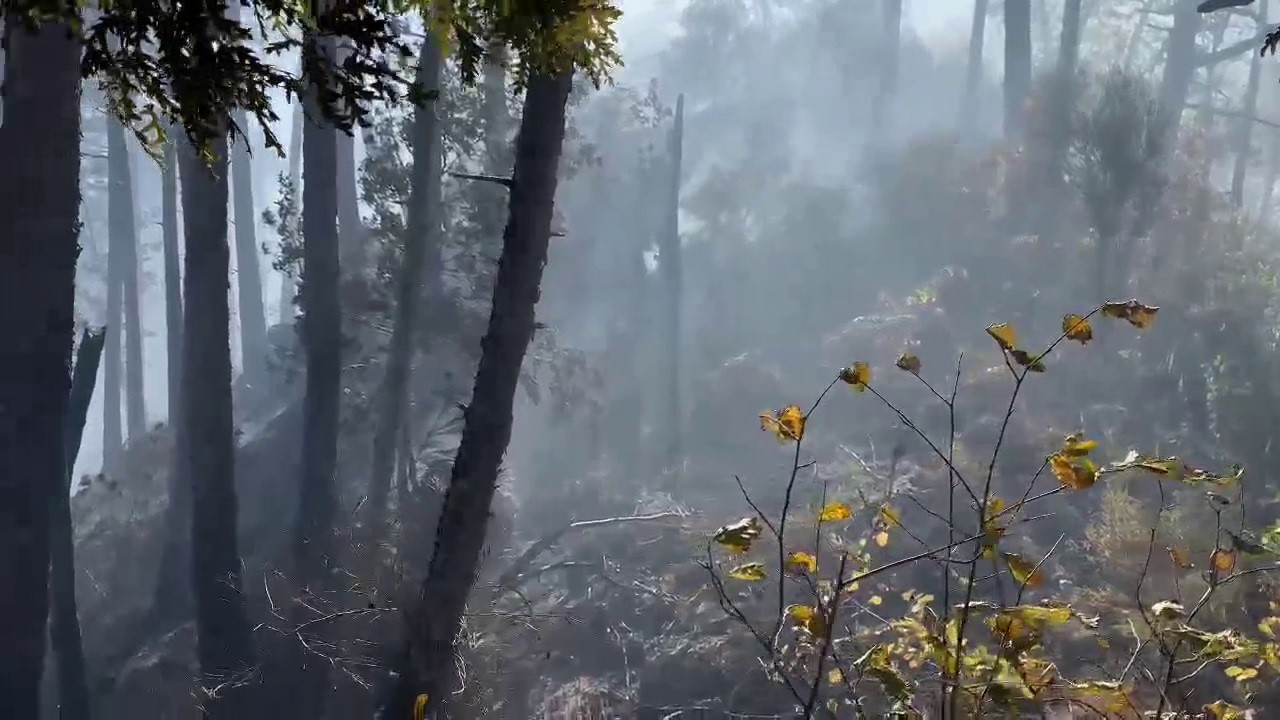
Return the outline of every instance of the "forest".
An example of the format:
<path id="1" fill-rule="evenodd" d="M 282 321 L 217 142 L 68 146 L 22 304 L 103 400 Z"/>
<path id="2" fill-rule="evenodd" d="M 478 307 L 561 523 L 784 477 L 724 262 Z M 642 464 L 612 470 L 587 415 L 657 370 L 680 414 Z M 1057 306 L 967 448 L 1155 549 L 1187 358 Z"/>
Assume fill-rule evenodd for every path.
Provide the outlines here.
<path id="1" fill-rule="evenodd" d="M 1261 720 L 1280 710 L 1280 453 L 1266 428 L 1280 426 L 1280 82 L 1277 0 L 450 0 L 409 2 L 161 0 L 79 4 L 0 0 L 0 716 L 7 720 L 468 720 L 681 720 L 691 718 Z"/>

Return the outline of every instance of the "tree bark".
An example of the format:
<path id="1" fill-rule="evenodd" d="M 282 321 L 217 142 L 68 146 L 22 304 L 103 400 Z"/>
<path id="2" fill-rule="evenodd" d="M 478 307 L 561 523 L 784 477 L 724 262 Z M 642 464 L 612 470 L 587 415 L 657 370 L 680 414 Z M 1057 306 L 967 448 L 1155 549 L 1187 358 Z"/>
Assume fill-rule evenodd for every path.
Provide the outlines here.
<path id="1" fill-rule="evenodd" d="M 1026 104 L 1030 93 L 1032 56 L 1031 51 L 1030 0 L 1005 0 L 1004 13 L 1005 34 L 1004 53 L 1004 132 L 1006 140 L 1017 141 L 1024 138 L 1026 126 Z"/>
<path id="2" fill-rule="evenodd" d="M 1238 120 L 1237 131 L 1234 151 L 1235 155 L 1230 196 L 1233 206 L 1238 209 L 1244 208 L 1244 188 L 1249 162 L 1252 158 L 1252 119 L 1257 113 L 1259 91 L 1261 76 L 1261 52 L 1256 52 L 1252 55 L 1244 100 L 1244 116 Z M 1257 7 L 1257 26 L 1262 29 L 1267 28 L 1269 0 L 1262 0 Z"/>
<path id="3" fill-rule="evenodd" d="M 66 482 L 65 421 L 69 401 L 80 196 L 80 48 L 66 23 L 48 23 L 29 33 L 14 22 L 5 23 L 4 123 L 0 130 L 0 155 L 6 167 L 0 175 L 0 325 L 6 334 L 0 346 L 0 637 L 5 641 L 0 657 L 0 697 L 7 720 L 38 720 L 49 607 L 50 521 L 51 495 Z"/>
<path id="4" fill-rule="evenodd" d="M 73 529 L 70 502 L 74 471 L 90 403 L 93 395 L 105 338 L 105 329 L 95 332 L 85 331 L 78 349 L 73 374 L 66 422 L 65 479 L 53 496 L 51 515 L 51 642 L 57 664 L 59 699 L 59 717 L 63 720 L 91 720 L 91 705 L 75 591 L 75 570 Z"/>
<path id="5" fill-rule="evenodd" d="M 968 50 L 964 90 L 961 98 L 957 128 L 962 137 L 969 135 L 974 129 L 975 116 L 978 111 L 978 91 L 983 75 L 982 69 L 985 40 L 986 19 L 988 14 L 989 0 L 974 0 L 974 6 Z"/>
<path id="6" fill-rule="evenodd" d="M 290 192 L 293 198 L 292 207 L 299 212 L 301 207 L 300 197 L 301 179 L 303 131 L 305 120 L 302 102 L 295 102 L 293 106 L 291 133 L 288 154 L 288 168 L 290 183 Z M 292 323 L 295 316 L 294 303 L 297 290 L 297 278 L 287 267 L 282 272 L 281 287 L 279 302 L 280 324 Z M 281 218 L 282 222 L 296 224 L 297 217 Z"/>
<path id="7" fill-rule="evenodd" d="M 683 454 L 683 403 L 681 383 L 683 373 L 682 352 L 683 273 L 682 250 L 679 232 L 679 204 L 682 168 L 684 121 L 684 95 L 677 97 L 673 127 L 669 137 L 666 218 L 659 245 L 659 264 L 665 287 L 665 328 L 668 366 L 665 385 L 667 421 L 665 426 L 664 466 L 678 476 Z"/>
<path id="8" fill-rule="evenodd" d="M 397 277 L 394 324 L 386 369 L 379 395 L 378 425 L 374 440 L 369 495 L 369 530 L 378 537 L 383 537 L 389 490 L 395 465 L 396 447 L 403 423 L 408 393 L 407 387 L 414 347 L 413 338 L 420 322 L 424 275 L 428 280 L 431 301 L 438 301 L 438 278 L 440 271 L 442 146 L 437 98 L 415 108 L 413 128 L 413 164 L 405 243 L 401 267 Z M 441 51 L 433 33 L 428 33 L 422 45 L 417 81 L 428 93 L 440 91 Z"/>
<path id="9" fill-rule="evenodd" d="M 436 708 L 453 680 L 453 641 L 460 627 L 469 592 L 477 575 L 501 463 L 510 440 L 514 401 L 521 365 L 535 330 L 535 314 L 543 268 L 547 259 L 558 170 L 564 140 L 566 103 L 572 84 L 571 72 L 552 77 L 536 75 L 528 82 L 516 151 L 508 217 L 488 328 L 485 334 L 471 402 L 465 411 L 464 427 L 437 529 L 434 549 L 428 573 L 408 618 L 408 636 L 400 672 L 382 716 L 388 720 L 408 717 L 415 698 L 426 693 L 430 706 Z"/>
<path id="10" fill-rule="evenodd" d="M 877 93 L 873 102 L 872 133 L 873 142 L 880 137 L 886 122 L 892 117 L 891 107 L 896 97 L 898 85 L 902 14 L 903 4 L 902 0 L 882 0 L 881 5 L 883 29 L 879 83 Z"/>
<path id="11" fill-rule="evenodd" d="M 248 126 L 247 114 L 243 111 L 236 111 L 235 122 L 242 132 L 232 148 L 233 209 L 235 231 L 238 303 L 243 378 L 250 388 L 260 387 L 265 380 L 268 349 L 260 258 L 261 253 L 256 236 L 256 219 L 252 177 L 252 161 L 245 132 Z"/>
<path id="12" fill-rule="evenodd" d="M 242 680 L 255 662 L 243 592 L 237 534 L 238 509 L 234 480 L 234 441 L 232 411 L 228 289 L 230 254 L 227 233 L 227 143 L 223 138 L 213 144 L 214 161 L 207 166 L 188 142 L 180 146 L 186 245 L 184 279 L 183 361 L 181 375 L 184 380 L 180 426 L 183 480 L 191 486 L 191 566 L 202 686 L 219 691 L 202 702 L 204 717 L 213 720 L 242 720 L 248 707 L 249 685 Z"/>
<path id="13" fill-rule="evenodd" d="M 119 253 L 117 282 L 123 297 L 125 362 L 124 371 L 127 426 L 127 440 L 135 440 L 145 434 L 147 429 L 143 384 L 143 364 L 138 257 L 138 239 L 132 166 L 125 127 L 113 117 L 107 117 L 107 125 L 109 190 L 108 211 L 111 254 Z M 117 339 L 121 326 L 116 324 Z"/>

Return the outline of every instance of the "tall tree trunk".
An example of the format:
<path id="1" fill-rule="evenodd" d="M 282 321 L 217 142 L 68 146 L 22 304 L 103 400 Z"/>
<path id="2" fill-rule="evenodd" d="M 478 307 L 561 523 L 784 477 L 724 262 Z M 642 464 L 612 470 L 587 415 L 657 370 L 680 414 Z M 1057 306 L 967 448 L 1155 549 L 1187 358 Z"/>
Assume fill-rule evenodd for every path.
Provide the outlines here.
<path id="1" fill-rule="evenodd" d="M 1030 92 L 1032 55 L 1031 51 L 1030 0 L 1005 0 L 1004 13 L 1005 36 L 1004 51 L 1004 133 L 1007 140 L 1020 140 L 1024 137 L 1026 125 L 1026 105 Z"/>
<path id="2" fill-rule="evenodd" d="M 319 104 L 320 88 L 312 77 L 308 93 L 308 114 L 303 135 L 303 213 L 302 342 L 306 358 L 302 469 L 294 544 L 294 570 L 298 586 L 322 590 L 331 550 L 336 503 L 336 474 L 341 387 L 340 242 L 337 225 L 338 167 L 333 127 L 322 117 Z M 304 651 L 300 656 L 303 667 L 298 712 L 301 717 L 322 717 L 327 671 L 324 660 Z M 329 38 L 309 37 L 306 52 L 316 53 L 315 63 L 332 63 L 334 48 Z"/>
<path id="3" fill-rule="evenodd" d="M 341 253 L 341 263 L 345 271 L 356 277 L 366 271 L 367 250 L 365 246 L 365 230 L 359 208 L 359 192 L 355 142 L 354 136 L 335 129 L 334 134 L 337 175 L 337 214 Z"/>
<path id="4" fill-rule="evenodd" d="M 957 128 L 962 137 L 966 136 L 974 130 L 975 117 L 978 110 L 978 91 L 983 75 L 983 53 L 985 45 L 985 31 L 989 4 L 989 0 L 974 0 L 971 30 L 969 41 L 964 88 L 961 98 Z"/>
<path id="5" fill-rule="evenodd" d="M 102 473 L 112 477 L 121 471 L 124 439 L 122 421 L 123 382 L 122 378 L 123 328 L 123 284 L 121 280 L 122 252 L 119 247 L 119 238 L 113 223 L 109 222 L 108 233 L 106 315 L 104 323 L 106 330 L 103 389 L 103 454 Z M 109 194 L 108 211 L 109 216 L 114 205 L 111 201 L 117 193 L 109 178 Z"/>
<path id="6" fill-rule="evenodd" d="M 288 153 L 288 168 L 293 207 L 297 213 L 302 208 L 300 202 L 303 131 L 305 120 L 305 115 L 302 102 L 295 102 L 293 107 L 290 142 Z M 287 268 L 282 272 L 282 281 L 279 299 L 280 323 L 292 323 L 295 316 L 294 303 L 297 287 L 297 278 L 291 270 Z M 280 219 L 290 226 L 297 225 L 297 217 Z"/>
<path id="7" fill-rule="evenodd" d="M 669 137 L 666 218 L 659 245 L 659 265 L 665 285 L 665 325 L 668 367 L 665 388 L 668 423 L 665 430 L 664 465 L 678 477 L 683 455 L 683 406 L 681 388 L 682 372 L 682 351 L 683 273 L 682 250 L 679 232 L 679 202 L 682 168 L 684 124 L 684 95 L 677 97 L 673 127 Z"/>
<path id="8" fill-rule="evenodd" d="M 1263 183 L 1262 194 L 1257 212 L 1257 216 L 1260 221 L 1266 221 L 1270 214 L 1277 180 L 1280 175 L 1280 131 L 1274 130 L 1269 131 L 1270 139 L 1270 148 L 1267 169 L 1267 176 Z"/>
<path id="9" fill-rule="evenodd" d="M 113 117 L 107 117 L 109 193 L 108 209 L 111 253 L 119 253 L 117 282 L 121 285 L 124 312 L 125 380 L 125 395 L 128 425 L 127 440 L 135 440 L 146 433 L 146 420 L 143 385 L 143 364 L 138 257 L 138 239 L 132 166 L 125 127 Z"/>
<path id="10" fill-rule="evenodd" d="M 174 133 L 181 130 L 170 127 L 170 137 L 165 144 L 162 171 L 162 222 L 165 301 L 168 396 L 168 421 L 172 427 L 179 415 L 181 348 L 181 330 L 182 308 L 180 260 L 179 254 L 180 234 L 178 214 L 178 163 Z"/>
<path id="11" fill-rule="evenodd" d="M 56 658 L 59 696 L 59 717 L 63 720 L 91 720 L 91 707 L 75 591 L 76 575 L 70 497 L 75 465 L 91 400 L 93 395 L 105 338 L 105 330 L 94 332 L 85 330 L 77 352 L 66 419 L 65 479 L 53 496 L 51 515 L 51 643 Z"/>
<path id="12" fill-rule="evenodd" d="M 881 8 L 883 28 L 879 83 L 872 109 L 872 142 L 878 142 L 886 123 L 892 116 L 891 108 L 897 95 L 899 68 L 903 0 L 881 0 Z"/>
<path id="13" fill-rule="evenodd" d="M 1065 0 L 1059 46 L 1059 51 L 1053 79 L 1054 91 L 1048 99 L 1049 111 L 1047 120 L 1051 135 L 1049 139 L 1050 154 L 1046 170 L 1044 193 L 1048 196 L 1057 193 L 1062 185 L 1064 165 L 1071 139 L 1071 117 L 1074 109 L 1077 86 L 1076 77 L 1078 72 L 1080 41 L 1082 29 L 1081 0 Z"/>
<path id="14" fill-rule="evenodd" d="M 48 23 L 30 33 L 11 20 L 5 24 L 4 123 L 0 130 L 0 155 L 6 167 L 0 178 L 0 325 L 4 330 L 4 342 L 0 344 L 0 637 L 5 645 L 0 653 L 0 693 L 6 719 L 35 720 L 40 717 L 40 687 L 43 674 L 49 599 L 50 523 L 51 495 L 66 482 L 65 421 L 69 401 L 80 196 L 80 47 L 66 23 Z"/>
<path id="15" fill-rule="evenodd" d="M 440 271 L 442 146 L 438 113 L 438 98 L 415 108 L 413 131 L 413 164 L 406 236 L 401 268 L 397 276 L 394 324 L 387 364 L 378 402 L 378 425 L 374 440 L 368 505 L 371 532 L 382 538 L 390 486 L 394 470 L 397 440 L 400 436 L 407 402 L 409 373 L 413 356 L 413 338 L 420 322 L 424 275 L 428 280 L 433 301 L 438 300 L 436 279 Z M 417 81 L 428 92 L 440 92 L 441 51 L 433 33 L 429 32 L 422 45 Z"/>
<path id="16" fill-rule="evenodd" d="M 1258 107 L 1258 94 L 1261 76 L 1261 53 L 1256 52 L 1252 56 L 1244 101 L 1243 116 L 1239 119 L 1234 150 L 1235 155 L 1230 196 L 1233 206 L 1238 209 L 1244 208 L 1244 186 L 1249 162 L 1252 157 L 1252 134 L 1254 118 Z M 1257 9 L 1257 28 L 1262 29 L 1267 27 L 1269 0 L 1260 0 Z"/>
<path id="17" fill-rule="evenodd" d="M 1082 30 L 1082 0 L 1065 0 L 1060 38 L 1058 59 L 1056 71 L 1059 77 L 1069 81 L 1075 78 L 1079 62 L 1079 56 Z"/>
<path id="18" fill-rule="evenodd" d="M 1197 48 L 1196 39 L 1201 23 L 1201 17 L 1195 8 L 1196 3 L 1192 0 L 1176 0 L 1173 12 L 1173 24 L 1166 42 L 1165 51 L 1165 63 L 1160 96 L 1161 106 L 1169 116 L 1168 131 L 1175 136 L 1180 125 L 1180 117 L 1187 100 L 1192 80 L 1197 68 Z"/>
<path id="19" fill-rule="evenodd" d="M 453 678 L 453 641 L 459 629 L 467 598 L 477 575 L 501 463 L 510 440 L 514 402 L 521 365 L 535 330 L 535 314 L 543 268 L 547 259 L 558 170 L 564 140 L 566 104 L 572 84 L 571 72 L 552 77 L 536 75 L 528 81 L 516 150 L 508 216 L 488 330 L 484 338 L 471 403 L 466 407 L 464 426 L 437 529 L 435 547 L 427 576 L 408 619 L 408 637 L 400 671 L 383 716 L 389 720 L 409 717 L 415 698 L 425 693 L 432 707 L 438 707 Z"/>
<path id="20" fill-rule="evenodd" d="M 256 237 L 256 217 L 254 204 L 252 162 L 246 134 L 241 134 L 232 148 L 232 175 L 237 277 L 237 289 L 243 376 L 249 388 L 260 387 L 265 378 L 268 349 L 260 257 L 261 253 Z M 247 132 L 248 120 L 246 111 L 236 111 L 235 122 L 242 132 Z"/>
<path id="21" fill-rule="evenodd" d="M 228 291 L 230 255 L 227 233 L 228 182 L 227 141 L 223 138 L 212 143 L 213 161 L 207 165 L 188 142 L 180 146 L 185 235 L 184 304 L 181 412 L 179 427 L 183 479 L 191 486 L 191 562 L 201 680 L 205 687 L 219 687 L 219 692 L 203 700 L 204 718 L 242 720 L 248 707 L 249 684 L 236 681 L 254 665 L 254 654 L 242 587 L 240 556 L 238 550 L 232 406 Z"/>

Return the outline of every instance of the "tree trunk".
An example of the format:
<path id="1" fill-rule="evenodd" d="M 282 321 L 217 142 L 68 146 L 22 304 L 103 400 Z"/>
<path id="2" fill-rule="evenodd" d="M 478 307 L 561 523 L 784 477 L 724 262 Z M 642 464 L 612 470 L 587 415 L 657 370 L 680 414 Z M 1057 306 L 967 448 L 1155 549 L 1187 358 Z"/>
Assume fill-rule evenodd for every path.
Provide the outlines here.
<path id="1" fill-rule="evenodd" d="M 401 268 L 397 277 L 394 324 L 386 369 L 378 401 L 378 425 L 374 440 L 369 495 L 369 529 L 377 537 L 383 537 L 389 490 L 394 470 L 397 440 L 400 436 L 408 395 L 407 387 L 414 347 L 413 338 L 420 321 L 420 307 L 423 301 L 423 278 L 428 278 L 432 302 L 438 299 L 437 278 L 440 272 L 442 146 L 437 99 L 415 108 L 413 131 L 413 164 L 406 236 Z M 439 92 L 442 59 L 440 48 L 431 32 L 422 44 L 417 80 L 427 92 Z"/>
<path id="2" fill-rule="evenodd" d="M 104 322 L 106 330 L 103 389 L 103 451 L 102 474 L 113 476 L 120 472 L 123 454 L 122 401 L 123 394 L 122 367 L 122 343 L 123 319 L 122 302 L 123 284 L 121 280 L 122 251 L 119 247 L 119 238 L 113 223 L 109 222 L 108 233 L 106 315 Z M 109 217 L 114 206 L 112 202 L 116 195 L 115 184 L 109 181 Z"/>
<path id="3" fill-rule="evenodd" d="M 180 260 L 179 254 L 180 234 L 178 214 L 178 177 L 176 141 L 172 135 L 181 130 L 170 127 L 171 136 L 165 145 L 162 172 L 162 219 L 165 301 L 168 396 L 168 421 L 172 427 L 179 415 L 181 348 L 181 330 L 182 308 Z"/>
<path id="4" fill-rule="evenodd" d="M 348 273 L 358 277 L 365 272 L 367 253 L 365 245 L 365 230 L 359 208 L 359 189 L 354 136 L 335 129 L 334 133 L 337 175 L 337 214 L 341 253 L 341 263 Z"/>
<path id="5" fill-rule="evenodd" d="M 1065 0 L 1057 66 L 1057 74 L 1068 81 L 1072 80 L 1076 74 L 1078 66 L 1082 27 L 1082 0 Z"/>
<path id="6" fill-rule="evenodd" d="M 958 123 L 958 131 L 962 137 L 969 135 L 975 128 L 975 117 L 978 110 L 978 90 L 982 79 L 983 55 L 985 40 L 986 19 L 988 12 L 989 0 L 974 0 L 974 6 L 968 50 L 964 90 L 961 98 Z"/>
<path id="7" fill-rule="evenodd" d="M 1258 104 L 1258 94 L 1261 76 L 1261 52 L 1256 52 L 1252 55 L 1244 101 L 1243 117 L 1239 119 L 1234 151 L 1235 155 L 1230 196 L 1233 206 L 1238 209 L 1244 208 L 1244 186 L 1249 162 L 1252 157 L 1252 139 L 1253 119 L 1256 115 Z M 1262 29 L 1267 27 L 1269 0 L 1262 0 L 1257 7 L 1257 28 Z"/>
<path id="8" fill-rule="evenodd" d="M 1257 214 L 1258 220 L 1267 221 L 1271 210 L 1277 179 L 1280 175 L 1280 131 L 1273 130 L 1269 133 L 1271 137 L 1266 179 L 1263 184 L 1262 193 Z"/>
<path id="9" fill-rule="evenodd" d="M 301 210 L 300 198 L 303 131 L 305 120 L 302 102 L 295 102 L 293 106 L 291 133 L 288 154 L 288 168 L 290 183 L 290 191 L 293 200 L 292 205 L 296 212 Z M 279 300 L 280 323 L 291 323 L 295 317 L 294 302 L 297 289 L 297 278 L 287 266 L 282 272 L 281 290 Z M 280 219 L 281 221 L 296 226 L 297 217 Z"/>
<path id="10" fill-rule="evenodd" d="M 682 167 L 684 123 L 684 98 L 681 94 L 677 99 L 673 128 L 669 137 L 666 219 L 659 245 L 659 264 L 665 287 L 665 326 L 668 370 L 665 385 L 667 421 L 663 465 L 678 476 L 683 454 L 683 406 L 681 388 L 682 370 L 682 352 L 683 270 L 681 241 L 679 234 L 679 203 Z"/>
<path id="11" fill-rule="evenodd" d="M 1197 63 L 1197 48 L 1196 39 L 1202 18 L 1195 8 L 1196 3 L 1191 0 L 1177 0 L 1173 13 L 1173 23 L 1165 48 L 1165 64 L 1160 96 L 1161 106 L 1169 116 L 1169 132 L 1175 136 L 1180 125 L 1181 113 L 1186 103 Z"/>
<path id="12" fill-rule="evenodd" d="M 320 89 L 312 78 L 308 94 L 309 111 L 303 134 L 303 213 L 302 342 L 306 357 L 306 370 L 302 451 L 302 472 L 294 541 L 294 569 L 296 586 L 320 593 L 323 588 L 332 545 L 333 523 L 336 510 L 336 474 L 341 388 L 340 242 L 337 224 L 338 171 L 333 127 L 322 117 L 318 102 Z M 328 672 L 324 660 L 297 647 L 302 668 L 297 712 L 300 717 L 322 717 Z M 332 62 L 334 48 L 328 39 L 308 38 L 308 51 L 320 54 L 316 62 Z"/>
<path id="13" fill-rule="evenodd" d="M 268 349 L 260 261 L 261 254 L 256 237 L 256 219 L 253 189 L 252 163 L 247 135 L 242 134 L 232 147 L 233 200 L 236 252 L 238 303 L 243 377 L 249 388 L 260 387 L 265 378 Z M 236 111 L 235 123 L 245 132 L 248 126 L 247 114 L 243 111 Z"/>
<path id="14" fill-rule="evenodd" d="M 4 123 L 0 130 L 0 155 L 6 168 L 0 175 L 0 322 L 5 334 L 0 347 L 0 636 L 5 642 L 0 657 L 0 695 L 7 720 L 35 720 L 40 717 L 40 697 L 49 610 L 50 522 L 51 495 L 66 482 L 65 421 L 69 401 L 80 196 L 80 46 L 65 23 L 47 23 L 30 33 L 9 21 L 5 28 Z"/>
<path id="15" fill-rule="evenodd" d="M 891 120 L 892 115 L 891 108 L 896 97 L 898 83 L 903 0 L 882 0 L 881 5 L 883 28 L 883 46 L 881 50 L 879 86 L 873 103 L 872 114 L 872 142 L 877 142 L 881 135 L 887 120 Z"/>
<path id="16" fill-rule="evenodd" d="M 108 212 L 111 254 L 119 253 L 117 282 L 121 287 L 124 313 L 125 379 L 125 392 L 128 440 L 136 440 L 146 433 L 147 427 L 144 402 L 142 336 L 140 321 L 140 291 L 137 247 L 138 241 L 132 166 L 125 127 L 117 120 L 110 116 L 107 121 L 109 192 Z M 121 326 L 116 324 L 117 339 Z"/>
<path id="17" fill-rule="evenodd" d="M 203 698 L 204 718 L 242 720 L 248 707 L 249 684 L 238 682 L 255 663 L 242 586 L 236 527 L 238 516 L 235 490 L 228 290 L 230 252 L 227 235 L 227 142 L 223 138 L 213 143 L 214 160 L 207 166 L 188 142 L 180 146 L 186 245 L 184 275 L 183 363 L 180 376 L 184 379 L 179 426 L 183 479 L 191 486 L 191 565 L 202 686 L 219 689 L 216 695 Z"/>
<path id="18" fill-rule="evenodd" d="M 536 75 L 528 83 L 518 138 L 503 251 L 499 264 L 488 330 L 484 338 L 471 402 L 465 411 L 464 428 L 441 513 L 428 574 L 408 618 L 408 637 L 399 675 L 383 715 L 387 720 L 409 717 L 415 698 L 424 693 L 436 708 L 453 680 L 453 641 L 459 629 L 470 589 L 477 575 L 501 463 L 511 436 L 514 400 L 522 362 L 535 330 L 535 314 L 543 268 L 547 259 L 558 171 L 565 131 L 566 102 L 573 82 L 571 72 L 552 77 Z"/>
<path id="19" fill-rule="evenodd" d="M 1030 0 L 1005 0 L 1004 13 L 1005 34 L 1004 53 L 1004 132 L 1006 140 L 1019 141 L 1024 137 L 1026 125 L 1026 104 L 1030 93 L 1031 79 L 1031 61 Z"/>
<path id="20" fill-rule="evenodd" d="M 76 459 L 78 455 L 89 406 L 93 396 L 105 338 L 105 329 L 97 332 L 84 331 L 78 351 L 73 373 L 66 423 L 65 480 L 53 496 L 51 515 L 51 643 L 56 658 L 59 696 L 59 717 L 63 720 L 91 720 L 91 707 L 75 591 L 75 571 L 73 529 L 70 505 L 70 497 Z"/>

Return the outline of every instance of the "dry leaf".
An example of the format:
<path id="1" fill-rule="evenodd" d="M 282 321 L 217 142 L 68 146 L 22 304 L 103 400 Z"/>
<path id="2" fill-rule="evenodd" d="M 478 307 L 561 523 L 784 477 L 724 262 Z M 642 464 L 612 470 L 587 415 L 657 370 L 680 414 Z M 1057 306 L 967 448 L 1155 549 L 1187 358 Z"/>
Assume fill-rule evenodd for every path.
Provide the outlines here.
<path id="1" fill-rule="evenodd" d="M 1043 575 L 1041 571 L 1035 568 L 1035 564 L 1028 561 L 1015 553 L 1001 553 L 1007 564 L 1011 574 L 1018 583 L 1027 587 L 1038 587 L 1043 584 Z"/>
<path id="2" fill-rule="evenodd" d="M 853 514 L 852 509 L 846 503 L 840 502 L 832 502 L 824 506 L 819 515 L 819 521 L 823 523 L 845 521 L 851 519 Z"/>
<path id="3" fill-rule="evenodd" d="M 799 441 L 803 436 L 806 420 L 805 416 L 797 405 L 790 405 L 778 411 L 767 411 L 760 414 L 760 424 L 763 431 L 774 433 L 780 442 Z"/>
<path id="4" fill-rule="evenodd" d="M 1135 327 L 1145 329 L 1153 323 L 1159 307 L 1145 305 L 1134 298 L 1126 302 L 1109 302 L 1104 304 L 1101 309 L 1102 313 L 1107 316 L 1125 320 Z"/>
<path id="5" fill-rule="evenodd" d="M 876 545 L 882 548 L 886 547 L 889 542 L 889 532 L 881 530 L 874 535 L 874 541 Z"/>
<path id="6" fill-rule="evenodd" d="M 767 576 L 767 572 L 763 564 L 758 562 L 753 562 L 740 565 L 729 571 L 728 577 L 739 580 L 751 582 L 756 582 L 764 580 Z"/>
<path id="7" fill-rule="evenodd" d="M 1081 316 L 1073 314 L 1069 314 L 1063 317 L 1062 326 L 1062 332 L 1067 339 L 1078 341 L 1082 344 L 1087 344 L 1093 337 L 1092 329 L 1087 319 Z"/>
<path id="8" fill-rule="evenodd" d="M 901 515 L 891 506 L 886 504 L 881 507 L 878 513 L 877 521 L 886 528 L 890 528 L 901 525 Z"/>
<path id="9" fill-rule="evenodd" d="M 801 551 L 795 551 L 790 554 L 783 568 L 787 571 L 796 574 L 807 573 L 811 574 L 816 573 L 818 567 L 816 558 L 812 554 Z"/>
<path id="10" fill-rule="evenodd" d="M 856 391 L 861 392 L 865 390 L 871 379 L 871 371 L 869 366 L 864 362 L 856 362 L 851 366 L 842 369 L 839 376 L 841 380 L 852 387 Z"/>
<path id="11" fill-rule="evenodd" d="M 803 605 L 791 605 L 786 610 L 786 614 L 797 628 L 801 628 L 813 636 L 818 637 L 825 634 L 826 625 L 821 613 L 812 607 Z"/>
<path id="12" fill-rule="evenodd" d="M 1016 335 L 1012 327 L 1006 323 L 998 323 L 987 326 L 986 331 L 997 343 L 1004 351 L 1011 351 L 1015 348 L 1016 342 Z"/>
<path id="13" fill-rule="evenodd" d="M 753 541 L 761 535 L 761 524 L 758 517 L 752 516 L 741 520 L 735 523 L 718 528 L 712 539 L 733 553 L 744 553 L 748 551 Z"/>
<path id="14" fill-rule="evenodd" d="M 1236 553 L 1232 550 L 1218 548 L 1214 550 L 1210 559 L 1210 565 L 1213 570 L 1218 573 L 1229 573 L 1234 570 L 1236 563 Z"/>
<path id="15" fill-rule="evenodd" d="M 1095 484 L 1097 477 L 1097 470 L 1089 460 L 1085 458 L 1073 459 L 1064 453 L 1060 452 L 1049 457 L 1050 470 L 1063 486 L 1076 490 L 1087 489 Z"/>
<path id="16" fill-rule="evenodd" d="M 922 364 L 920 358 L 914 354 L 904 353 L 897 359 L 895 365 L 900 369 L 914 374 L 918 374 L 922 368 Z"/>

